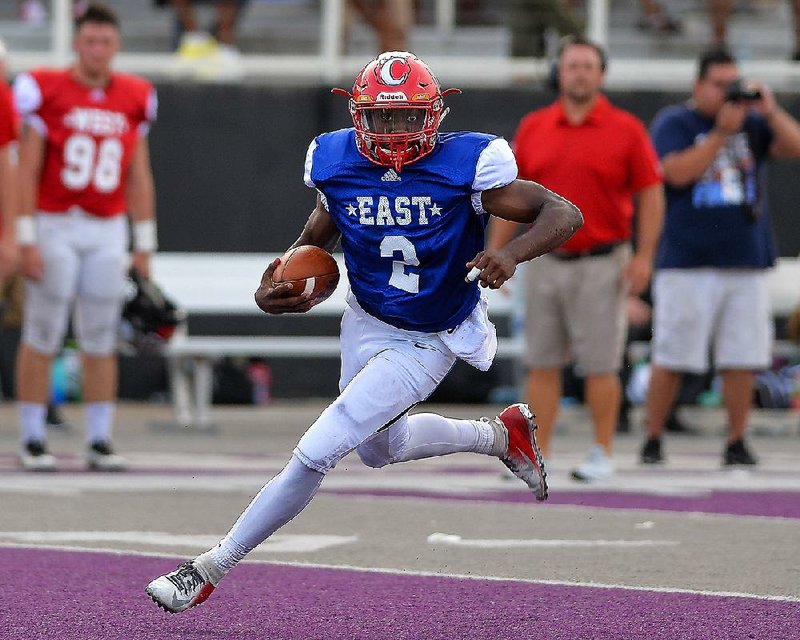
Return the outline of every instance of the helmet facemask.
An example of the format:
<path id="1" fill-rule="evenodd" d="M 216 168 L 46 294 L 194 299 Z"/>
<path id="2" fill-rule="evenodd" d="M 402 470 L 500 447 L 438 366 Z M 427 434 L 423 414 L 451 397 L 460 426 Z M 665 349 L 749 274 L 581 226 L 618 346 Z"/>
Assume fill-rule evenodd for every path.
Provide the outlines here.
<path id="1" fill-rule="evenodd" d="M 351 110 L 358 137 L 357 142 L 360 152 L 379 165 L 391 166 L 399 172 L 403 165 L 412 163 L 432 151 L 436 141 L 438 126 L 444 114 L 442 110 L 442 102 L 439 98 L 436 105 L 411 105 L 407 104 L 359 105 L 352 102 Z"/>
<path id="2" fill-rule="evenodd" d="M 356 144 L 360 153 L 372 162 L 382 166 L 390 166 L 399 172 L 404 165 L 413 163 L 431 152 L 436 144 L 439 125 L 449 110 L 444 107 L 443 96 L 459 90 L 453 88 L 441 93 L 438 82 L 423 61 L 409 52 L 387 52 L 370 62 L 361 72 L 355 82 L 352 94 L 341 89 L 333 89 L 334 93 L 346 95 L 350 98 L 349 106 L 356 134 Z"/>

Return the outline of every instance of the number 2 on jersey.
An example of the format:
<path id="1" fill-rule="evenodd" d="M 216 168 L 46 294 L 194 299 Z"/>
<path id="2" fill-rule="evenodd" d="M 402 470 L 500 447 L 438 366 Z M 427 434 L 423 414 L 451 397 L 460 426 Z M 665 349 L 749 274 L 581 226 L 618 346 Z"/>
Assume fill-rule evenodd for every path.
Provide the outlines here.
<path id="1" fill-rule="evenodd" d="M 398 251 L 401 255 L 403 260 L 393 260 L 391 277 L 388 284 L 403 291 L 414 293 L 419 293 L 419 275 L 414 273 L 406 273 L 405 266 L 419 266 L 419 262 L 414 245 L 405 236 L 385 236 L 380 245 L 381 257 L 392 258 Z"/>
<path id="2" fill-rule="evenodd" d="M 116 190 L 120 183 L 121 163 L 123 152 L 122 142 L 115 138 L 105 138 L 98 145 L 92 137 L 82 134 L 76 134 L 68 138 L 64 146 L 64 167 L 61 173 L 61 177 L 65 186 L 73 190 L 81 190 L 87 187 L 91 181 L 97 191 L 106 193 Z"/>

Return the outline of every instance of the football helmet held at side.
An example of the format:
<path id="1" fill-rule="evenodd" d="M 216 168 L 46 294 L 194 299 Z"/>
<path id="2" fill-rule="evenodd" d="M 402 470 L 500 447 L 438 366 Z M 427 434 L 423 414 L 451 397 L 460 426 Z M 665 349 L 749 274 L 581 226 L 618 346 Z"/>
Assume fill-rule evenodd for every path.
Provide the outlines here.
<path id="1" fill-rule="evenodd" d="M 378 165 L 393 167 L 396 171 L 430 153 L 436 144 L 439 125 L 447 114 L 443 98 L 450 93 L 460 93 L 459 89 L 441 90 L 438 80 L 424 62 L 413 53 L 402 51 L 383 52 L 363 68 L 355 80 L 352 93 L 342 89 L 333 89 L 334 93 L 350 97 L 349 106 L 355 130 L 357 148 L 362 155 Z"/>
<path id="2" fill-rule="evenodd" d="M 178 326 L 185 321 L 186 315 L 154 282 L 141 276 L 135 269 L 131 269 L 128 276 L 129 287 L 122 310 L 122 321 L 120 331 L 121 350 L 130 354 L 158 354 L 172 336 Z"/>

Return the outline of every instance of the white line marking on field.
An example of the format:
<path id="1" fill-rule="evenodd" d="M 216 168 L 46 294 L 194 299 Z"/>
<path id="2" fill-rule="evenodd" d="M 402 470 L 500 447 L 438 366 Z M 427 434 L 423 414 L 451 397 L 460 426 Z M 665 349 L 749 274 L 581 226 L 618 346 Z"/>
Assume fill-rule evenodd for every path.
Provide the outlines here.
<path id="1" fill-rule="evenodd" d="M 332 565 L 328 564 L 278 561 L 255 560 L 259 564 L 267 564 L 325 569 L 335 569 L 367 573 L 383 573 L 391 575 L 404 575 L 426 577 L 435 577 L 468 580 L 478 580 L 525 583 L 526 584 L 625 590 L 661 593 L 676 593 L 716 597 L 730 597 L 787 602 L 800 602 L 800 597 L 794 596 L 782 596 L 720 591 L 700 590 L 666 587 L 652 587 L 637 585 L 615 584 L 575 581 L 548 580 L 485 575 L 448 573 L 429 571 L 374 567 L 360 567 L 349 565 Z"/>
<path id="2" fill-rule="evenodd" d="M 478 580 L 521 583 L 525 584 L 591 588 L 596 589 L 615 589 L 640 592 L 673 593 L 714 597 L 729 597 L 781 602 L 800 602 L 800 597 L 733 592 L 664 587 L 655 587 L 575 581 L 543 580 L 502 576 L 451 573 L 378 567 L 361 567 L 348 565 L 267 560 L 247 558 L 244 562 L 248 564 L 258 564 L 315 569 L 328 569 L 366 573 L 378 573 L 403 576 L 433 577 L 466 580 Z M 0 542 L 0 548 L 41 549 L 70 552 L 103 553 L 116 555 L 186 560 L 186 555 L 168 553 L 86 547 L 74 547 L 50 544 L 36 545 Z"/>
<path id="3" fill-rule="evenodd" d="M 19 531 L 15 532 L 0 532 L 0 539 L 32 544 L 47 543 L 72 543 L 77 542 L 100 543 L 117 543 L 162 546 L 185 546 L 205 550 L 214 546 L 220 541 L 221 535 L 192 535 L 157 532 L 129 531 Z M 358 536 L 318 535 L 276 534 L 265 541 L 254 551 L 276 553 L 309 553 L 336 546 L 353 543 L 358 540 Z"/>
<path id="4" fill-rule="evenodd" d="M 635 547 L 673 546 L 680 545 L 680 541 L 662 540 L 615 540 L 593 539 L 580 540 L 558 539 L 465 539 L 458 535 L 436 532 L 428 536 L 427 542 L 431 544 L 441 544 L 464 547 L 488 549 L 551 547 L 591 548 L 596 547 L 620 547 L 624 548 Z"/>

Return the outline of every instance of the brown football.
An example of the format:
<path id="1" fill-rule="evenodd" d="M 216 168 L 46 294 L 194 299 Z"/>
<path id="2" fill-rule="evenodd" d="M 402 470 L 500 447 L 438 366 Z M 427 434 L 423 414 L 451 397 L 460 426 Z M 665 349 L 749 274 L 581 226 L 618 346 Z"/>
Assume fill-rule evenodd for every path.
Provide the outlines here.
<path id="1" fill-rule="evenodd" d="M 311 245 L 302 245 L 289 250 L 284 254 L 273 275 L 273 282 L 290 282 L 292 286 L 292 293 L 297 296 L 307 291 L 315 301 L 321 302 L 332 294 L 338 283 L 340 276 L 337 263 L 331 254 L 319 247 Z"/>

